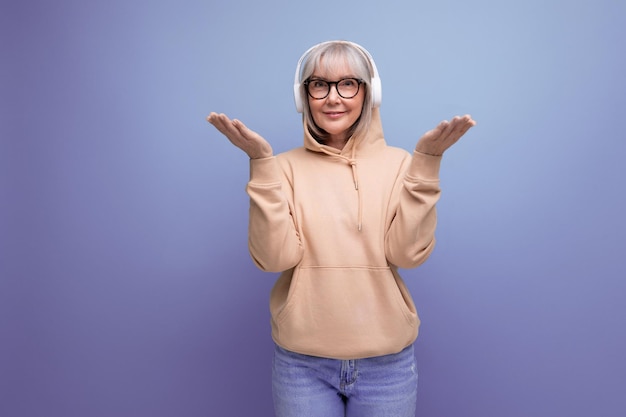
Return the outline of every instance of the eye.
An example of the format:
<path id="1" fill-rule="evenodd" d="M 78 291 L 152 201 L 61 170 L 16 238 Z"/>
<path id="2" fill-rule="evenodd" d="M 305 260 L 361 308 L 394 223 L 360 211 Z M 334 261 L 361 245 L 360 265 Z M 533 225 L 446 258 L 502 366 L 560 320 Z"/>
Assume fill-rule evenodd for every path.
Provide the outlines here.
<path id="1" fill-rule="evenodd" d="M 355 79 L 345 79 L 340 81 L 340 85 L 344 86 L 345 87 L 354 87 L 357 83 Z"/>
<path id="2" fill-rule="evenodd" d="M 310 84 L 312 88 L 320 89 L 325 88 L 327 87 L 327 83 L 325 81 L 321 80 L 312 80 L 310 83 Z"/>

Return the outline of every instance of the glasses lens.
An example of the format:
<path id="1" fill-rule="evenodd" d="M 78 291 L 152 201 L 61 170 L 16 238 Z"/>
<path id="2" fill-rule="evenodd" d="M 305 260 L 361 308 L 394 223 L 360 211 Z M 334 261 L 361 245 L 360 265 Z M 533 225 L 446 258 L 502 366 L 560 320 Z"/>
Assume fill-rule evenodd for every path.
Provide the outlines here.
<path id="1" fill-rule="evenodd" d="M 329 85 L 326 81 L 322 80 L 310 80 L 307 85 L 308 89 L 308 93 L 315 99 L 320 99 L 325 98 L 328 94 L 330 89 Z"/>
<path id="2" fill-rule="evenodd" d="M 345 98 L 352 98 L 358 93 L 359 89 L 359 83 L 357 79 L 350 78 L 341 80 L 337 83 L 337 88 L 339 95 Z"/>

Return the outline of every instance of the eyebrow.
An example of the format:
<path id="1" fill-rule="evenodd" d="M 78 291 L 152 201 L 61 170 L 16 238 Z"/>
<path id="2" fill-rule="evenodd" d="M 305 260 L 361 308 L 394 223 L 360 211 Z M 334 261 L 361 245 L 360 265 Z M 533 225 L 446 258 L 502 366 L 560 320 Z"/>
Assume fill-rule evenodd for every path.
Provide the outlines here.
<path id="1" fill-rule="evenodd" d="M 308 79 L 312 80 L 331 81 L 327 78 L 313 75 Z M 344 75 L 346 76 L 342 76 L 336 80 L 353 79 L 360 79 L 356 76 L 352 75 Z"/>

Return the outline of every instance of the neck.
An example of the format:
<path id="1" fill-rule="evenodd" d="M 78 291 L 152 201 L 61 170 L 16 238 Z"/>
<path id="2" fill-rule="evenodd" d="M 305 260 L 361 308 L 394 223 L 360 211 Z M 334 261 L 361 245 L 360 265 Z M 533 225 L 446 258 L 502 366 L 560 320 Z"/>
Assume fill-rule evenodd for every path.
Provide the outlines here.
<path id="1" fill-rule="evenodd" d="M 327 139 L 324 144 L 331 147 L 341 150 L 346 146 L 347 140 L 343 139 L 338 139 L 332 140 L 334 139 Z"/>
<path id="2" fill-rule="evenodd" d="M 329 135 L 329 136 L 324 142 L 325 145 L 341 150 L 344 148 L 349 138 L 344 135 Z"/>

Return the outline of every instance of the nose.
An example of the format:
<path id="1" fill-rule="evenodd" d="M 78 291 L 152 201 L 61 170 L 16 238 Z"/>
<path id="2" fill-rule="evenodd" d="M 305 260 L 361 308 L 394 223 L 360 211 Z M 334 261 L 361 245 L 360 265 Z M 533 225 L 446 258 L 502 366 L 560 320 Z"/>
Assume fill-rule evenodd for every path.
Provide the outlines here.
<path id="1" fill-rule="evenodd" d="M 329 87 L 330 89 L 329 93 L 327 96 L 327 100 L 332 101 L 338 101 L 341 97 L 338 92 L 338 87 L 337 83 L 331 83 Z"/>

